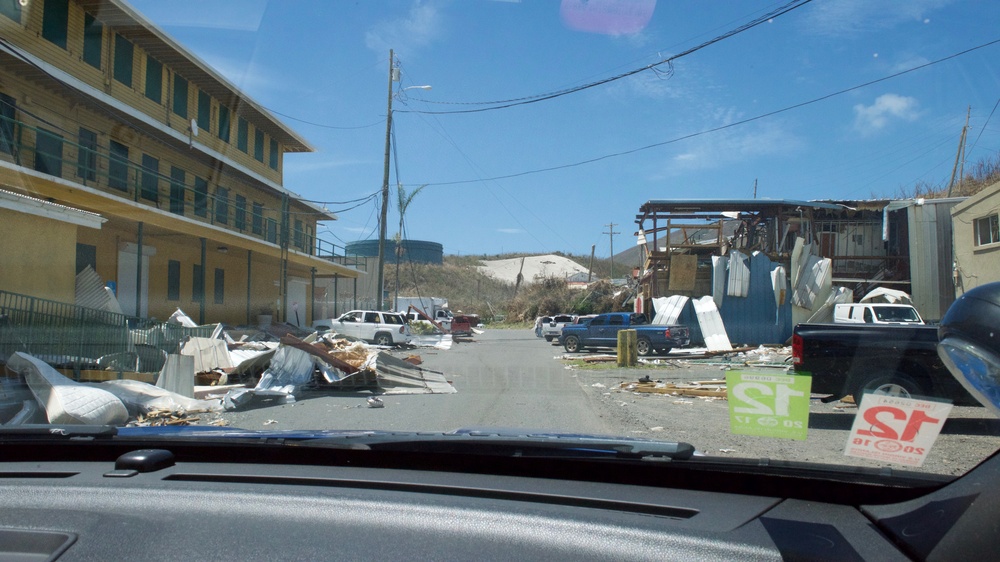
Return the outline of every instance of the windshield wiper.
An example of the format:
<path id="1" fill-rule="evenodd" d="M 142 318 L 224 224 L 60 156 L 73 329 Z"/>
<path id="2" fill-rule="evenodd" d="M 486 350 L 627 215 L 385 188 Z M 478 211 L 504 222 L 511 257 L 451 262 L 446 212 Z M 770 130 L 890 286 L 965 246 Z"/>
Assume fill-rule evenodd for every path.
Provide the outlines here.
<path id="1" fill-rule="evenodd" d="M 481 432 L 455 433 L 375 433 L 361 435 L 324 437 L 296 441 L 292 444 L 312 447 L 352 445 L 356 448 L 366 448 L 372 451 L 468 454 L 535 458 L 648 459 L 688 460 L 695 454 L 695 446 L 684 442 L 664 442 L 571 435 L 545 434 L 512 435 Z"/>

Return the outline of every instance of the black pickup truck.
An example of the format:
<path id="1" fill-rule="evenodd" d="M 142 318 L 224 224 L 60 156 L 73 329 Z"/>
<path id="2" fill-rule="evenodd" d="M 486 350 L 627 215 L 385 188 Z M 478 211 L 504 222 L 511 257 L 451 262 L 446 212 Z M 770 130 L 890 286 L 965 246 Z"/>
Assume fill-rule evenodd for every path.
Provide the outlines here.
<path id="1" fill-rule="evenodd" d="M 865 391 L 902 395 L 927 396 L 948 399 L 956 404 L 979 405 L 950 373 L 937 354 L 938 330 L 936 326 L 921 326 L 858 324 L 806 324 L 795 325 L 792 341 L 794 368 L 797 373 L 810 373 L 812 377 L 812 393 L 831 395 L 828 400 L 835 400 L 851 394 L 857 401 Z"/>

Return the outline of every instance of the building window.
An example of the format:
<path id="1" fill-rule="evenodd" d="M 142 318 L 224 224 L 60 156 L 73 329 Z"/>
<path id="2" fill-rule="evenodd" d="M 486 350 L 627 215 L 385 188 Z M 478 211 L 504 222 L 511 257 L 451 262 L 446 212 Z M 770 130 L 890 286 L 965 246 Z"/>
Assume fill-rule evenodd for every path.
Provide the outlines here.
<path id="1" fill-rule="evenodd" d="M 14 21 L 20 24 L 21 16 L 21 6 L 18 0 L 0 0 L 0 13 Z"/>
<path id="2" fill-rule="evenodd" d="M 241 195 L 235 195 L 235 205 L 234 224 L 235 228 L 241 231 L 246 230 L 246 214 L 247 202 L 245 197 Z"/>
<path id="3" fill-rule="evenodd" d="M 175 74 L 173 85 L 173 112 L 183 118 L 187 118 L 188 112 L 188 81 L 185 79 Z"/>
<path id="4" fill-rule="evenodd" d="M 227 188 L 218 187 L 216 190 L 215 203 L 215 221 L 220 224 L 228 224 L 229 191 Z"/>
<path id="5" fill-rule="evenodd" d="M 179 215 L 184 215 L 184 198 L 186 175 L 184 170 L 176 167 L 172 166 L 171 171 L 170 198 L 170 212 Z"/>
<path id="6" fill-rule="evenodd" d="M 132 87 L 133 60 L 133 47 L 132 43 L 120 35 L 115 34 L 114 63 L 113 75 L 116 80 L 129 87 Z"/>
<path id="7" fill-rule="evenodd" d="M 199 303 L 204 301 L 204 270 L 202 264 L 195 264 L 193 267 L 193 283 L 192 300 Z"/>
<path id="8" fill-rule="evenodd" d="M 113 140 L 109 142 L 109 157 L 108 183 L 109 187 L 124 191 L 128 191 L 128 147 L 125 145 Z"/>
<path id="9" fill-rule="evenodd" d="M 258 129 L 255 130 L 254 147 L 254 158 L 262 163 L 264 160 L 264 136 L 263 132 Z"/>
<path id="10" fill-rule="evenodd" d="M 100 69 L 102 61 L 103 39 L 103 25 L 97 21 L 95 17 L 88 13 L 85 13 L 84 20 L 84 32 L 83 53 L 82 57 L 85 62 L 95 68 Z"/>
<path id="11" fill-rule="evenodd" d="M 271 243 L 277 243 L 277 223 L 275 219 L 268 218 L 266 222 L 267 226 L 266 240 Z"/>
<path id="12" fill-rule="evenodd" d="M 96 181 L 96 170 L 97 166 L 96 161 L 97 136 L 95 132 L 80 127 L 78 143 L 79 144 L 78 153 L 78 169 L 77 173 L 79 177 L 85 180 Z"/>
<path id="13" fill-rule="evenodd" d="M 269 165 L 272 169 L 277 170 L 278 168 L 278 157 L 279 153 L 278 148 L 278 143 L 273 137 L 270 141 Z"/>
<path id="14" fill-rule="evenodd" d="M 294 239 L 294 245 L 300 249 L 304 248 L 304 237 L 303 224 L 301 220 L 296 219 L 294 223 L 294 231 L 293 235 Z"/>
<path id="15" fill-rule="evenodd" d="M 167 290 L 167 300 L 172 301 L 180 301 L 180 287 L 181 265 L 179 261 L 173 260 L 168 260 Z"/>
<path id="16" fill-rule="evenodd" d="M 263 235 L 263 204 L 255 202 L 252 205 L 251 230 L 254 235 Z"/>
<path id="17" fill-rule="evenodd" d="M 154 202 L 158 201 L 159 160 L 147 154 L 143 154 L 142 159 L 142 172 L 140 185 L 141 189 L 141 197 Z"/>
<path id="18" fill-rule="evenodd" d="M 224 296 L 225 292 L 224 285 L 224 270 L 220 268 L 215 268 L 214 289 L 214 304 L 224 304 Z"/>
<path id="19" fill-rule="evenodd" d="M 211 132 L 211 97 L 204 92 L 200 91 L 198 93 L 198 99 L 197 122 L 199 130 L 209 133 Z"/>
<path id="20" fill-rule="evenodd" d="M 10 155 L 15 155 L 14 130 L 14 122 L 16 110 L 16 100 L 11 96 L 6 94 L 0 93 L 0 152 L 6 153 Z"/>
<path id="21" fill-rule="evenodd" d="M 238 119 L 237 144 L 237 148 L 244 152 L 248 152 L 248 123 L 244 118 L 240 117 Z"/>
<path id="22" fill-rule="evenodd" d="M 196 216 L 203 217 L 207 217 L 208 193 L 208 184 L 206 180 L 199 177 L 195 177 L 194 184 L 194 211 Z"/>
<path id="23" fill-rule="evenodd" d="M 158 104 L 162 102 L 162 88 L 163 68 L 162 63 L 151 57 L 147 56 L 146 61 L 145 96 Z"/>
<path id="24" fill-rule="evenodd" d="M 59 177 L 61 177 L 62 163 L 63 137 L 51 132 L 39 129 L 36 135 L 36 143 L 34 169 L 40 172 Z"/>
<path id="25" fill-rule="evenodd" d="M 1000 215 L 995 214 L 990 216 L 974 220 L 975 238 L 976 246 L 980 246 L 1000 242 Z"/>
<path id="26" fill-rule="evenodd" d="M 220 105 L 218 112 L 218 137 L 225 142 L 230 142 L 230 129 L 231 125 L 230 118 L 230 109 L 226 106 Z"/>
<path id="27" fill-rule="evenodd" d="M 60 47 L 65 49 L 67 45 L 68 17 L 68 0 L 45 0 L 43 5 L 42 24 L 42 37 Z"/>

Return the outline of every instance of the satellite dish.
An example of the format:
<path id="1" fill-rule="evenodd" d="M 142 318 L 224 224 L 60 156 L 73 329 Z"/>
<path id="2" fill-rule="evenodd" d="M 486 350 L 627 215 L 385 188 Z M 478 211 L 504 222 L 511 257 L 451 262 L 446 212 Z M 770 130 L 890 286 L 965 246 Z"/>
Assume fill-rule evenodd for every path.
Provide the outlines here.
<path id="1" fill-rule="evenodd" d="M 198 127 L 197 120 L 195 119 L 191 119 L 190 124 L 190 129 L 192 136 L 198 136 L 199 129 Z"/>

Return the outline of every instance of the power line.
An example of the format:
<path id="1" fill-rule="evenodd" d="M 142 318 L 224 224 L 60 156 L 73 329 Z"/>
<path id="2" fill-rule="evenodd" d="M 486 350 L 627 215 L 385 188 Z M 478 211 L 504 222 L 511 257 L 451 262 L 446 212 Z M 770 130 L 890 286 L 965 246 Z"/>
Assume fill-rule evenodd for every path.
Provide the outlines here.
<path id="1" fill-rule="evenodd" d="M 675 55 L 644 66 L 627 71 L 611 77 L 556 91 L 517 98 L 484 102 L 439 102 L 428 100 L 419 100 L 434 103 L 457 105 L 487 105 L 492 106 L 472 109 L 441 111 L 409 110 L 400 110 L 400 112 L 434 114 L 456 114 L 484 112 L 540 102 L 560 97 L 592 88 L 626 78 L 646 71 L 661 72 L 658 68 L 664 65 L 668 65 L 667 76 L 673 75 L 672 62 L 762 24 L 811 2 L 813 0 L 793 0 L 779 8 L 714 38 Z"/>
<path id="2" fill-rule="evenodd" d="M 727 124 L 640 147 L 603 155 L 576 162 L 486 178 L 453 181 L 449 182 L 421 182 L 433 186 L 457 185 L 514 178 L 582 166 L 671 144 L 750 123 L 810 105 L 907 74 L 919 70 L 956 58 L 981 49 L 1000 43 L 1000 38 L 942 58 L 873 80 L 779 109 Z"/>

